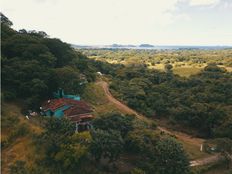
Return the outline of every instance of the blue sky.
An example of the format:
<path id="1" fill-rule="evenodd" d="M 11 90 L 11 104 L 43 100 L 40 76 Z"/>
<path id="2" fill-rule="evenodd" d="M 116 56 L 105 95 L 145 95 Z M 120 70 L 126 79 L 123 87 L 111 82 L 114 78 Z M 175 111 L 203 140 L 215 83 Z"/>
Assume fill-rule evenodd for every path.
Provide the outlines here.
<path id="1" fill-rule="evenodd" d="M 96 45 L 117 43 L 122 44 L 135 44 L 148 43 L 156 45 L 232 45 L 232 0 L 22 0 L 18 1 L 12 0 L 1 0 L 1 10 L 14 24 L 14 28 L 18 30 L 23 28 L 31 30 L 42 30 L 46 32 L 52 37 L 56 37 L 70 43 L 79 44 L 87 44 Z"/>

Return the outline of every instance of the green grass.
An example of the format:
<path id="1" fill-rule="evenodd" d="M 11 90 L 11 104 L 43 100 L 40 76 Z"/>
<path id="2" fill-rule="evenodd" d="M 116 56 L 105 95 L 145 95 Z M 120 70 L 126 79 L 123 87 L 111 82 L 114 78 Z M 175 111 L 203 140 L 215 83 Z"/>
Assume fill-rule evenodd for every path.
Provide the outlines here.
<path id="1" fill-rule="evenodd" d="M 190 160 L 194 160 L 204 158 L 209 156 L 211 155 L 205 152 L 201 152 L 200 150 L 200 147 L 192 144 L 188 142 L 179 140 L 182 143 L 183 147 L 187 154 Z"/>
<path id="2" fill-rule="evenodd" d="M 103 91 L 101 86 L 97 85 L 97 83 L 89 83 L 85 89 L 83 96 L 83 99 L 90 103 L 90 104 L 98 106 L 96 105 L 102 105 L 107 103 L 108 101 L 104 92 L 105 91 Z"/>
<path id="3" fill-rule="evenodd" d="M 191 66 L 187 66 L 189 67 L 177 67 L 173 68 L 173 73 L 183 77 L 188 77 L 192 75 L 195 75 L 201 72 L 202 68 Z"/>
<path id="4" fill-rule="evenodd" d="M 204 66 L 201 67 L 197 66 L 190 65 L 184 66 L 177 66 L 176 68 L 174 63 L 173 66 L 173 73 L 183 77 L 188 77 L 192 75 L 194 75 L 200 73 Z M 150 68 L 155 69 L 160 71 L 164 71 L 164 64 L 157 64 L 154 66 L 150 66 Z"/>
<path id="5" fill-rule="evenodd" d="M 94 109 L 94 115 L 96 115 L 96 116 L 112 112 L 120 112 L 114 104 L 108 101 L 107 97 L 104 92 L 101 86 L 97 83 L 89 83 L 86 88 L 83 95 L 83 99 L 86 101 L 91 104 Z"/>

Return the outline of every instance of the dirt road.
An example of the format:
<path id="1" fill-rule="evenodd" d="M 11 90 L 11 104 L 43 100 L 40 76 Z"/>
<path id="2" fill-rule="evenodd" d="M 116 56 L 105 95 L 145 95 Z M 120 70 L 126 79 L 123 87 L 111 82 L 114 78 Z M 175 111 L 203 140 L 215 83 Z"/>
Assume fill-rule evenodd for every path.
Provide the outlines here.
<path id="1" fill-rule="evenodd" d="M 220 154 L 217 154 L 210 156 L 202 159 L 190 161 L 190 165 L 191 167 L 204 165 L 216 162 L 221 159 L 222 159 L 222 156 Z"/>
<path id="2" fill-rule="evenodd" d="M 119 101 L 113 97 L 109 90 L 107 82 L 101 81 L 97 83 L 102 86 L 102 87 L 109 101 L 115 104 L 115 105 L 118 109 L 123 111 L 129 114 L 134 114 L 137 118 L 147 122 L 150 122 L 150 119 L 138 113 L 134 110 L 130 108 L 126 105 Z M 199 150 L 201 145 L 204 141 L 204 139 L 196 138 L 191 137 L 191 136 L 184 133 L 169 130 L 166 128 L 158 126 L 158 129 L 164 132 L 175 136 L 179 139 L 186 141 L 199 146 Z"/>
<path id="3" fill-rule="evenodd" d="M 133 114 L 139 119 L 148 122 L 150 122 L 150 119 L 138 113 L 134 110 L 130 108 L 126 105 L 119 101 L 113 97 L 109 90 L 108 83 L 104 81 L 100 81 L 98 82 L 97 82 L 103 89 L 109 101 L 115 104 L 116 107 L 120 110 L 125 112 L 129 114 Z M 184 133 L 176 131 L 170 130 L 169 130 L 166 128 L 158 126 L 158 128 L 159 130 L 171 135 L 175 136 L 178 139 L 182 140 L 182 141 L 190 143 L 199 147 L 199 151 L 201 145 L 205 140 L 200 138 L 196 138 Z M 218 161 L 220 159 L 220 155 L 216 154 L 209 157 L 197 160 L 192 161 L 190 162 L 190 166 L 198 166 L 207 164 Z"/>

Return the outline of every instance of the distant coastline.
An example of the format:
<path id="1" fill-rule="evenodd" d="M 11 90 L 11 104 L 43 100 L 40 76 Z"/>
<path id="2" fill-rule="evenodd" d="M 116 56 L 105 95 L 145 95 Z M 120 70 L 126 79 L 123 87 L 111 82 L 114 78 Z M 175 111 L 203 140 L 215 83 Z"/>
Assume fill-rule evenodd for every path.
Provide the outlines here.
<path id="1" fill-rule="evenodd" d="M 179 45 L 156 45 L 156 46 L 148 44 L 132 45 L 113 44 L 111 45 L 79 45 L 71 44 L 72 47 L 76 49 L 143 49 L 150 50 L 148 49 L 157 50 L 179 50 L 194 49 L 207 50 L 211 50 L 228 49 L 232 49 L 232 46 L 197 46 Z"/>

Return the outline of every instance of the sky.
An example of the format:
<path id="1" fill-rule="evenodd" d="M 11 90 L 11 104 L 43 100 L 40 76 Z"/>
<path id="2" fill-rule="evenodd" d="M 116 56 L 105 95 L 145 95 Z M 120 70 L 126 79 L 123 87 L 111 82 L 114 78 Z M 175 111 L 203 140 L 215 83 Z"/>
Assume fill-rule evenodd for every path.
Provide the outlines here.
<path id="1" fill-rule="evenodd" d="M 22 29 L 44 31 L 51 37 L 59 38 L 64 41 L 69 43 L 83 45 L 101 45 L 117 43 L 118 44 L 138 44 L 147 43 L 155 45 L 228 45 L 232 46 L 232 0 L 1 0 L 0 4 L 1 8 L 1 12 L 9 18 L 13 23 L 13 28 L 17 30 Z"/>

